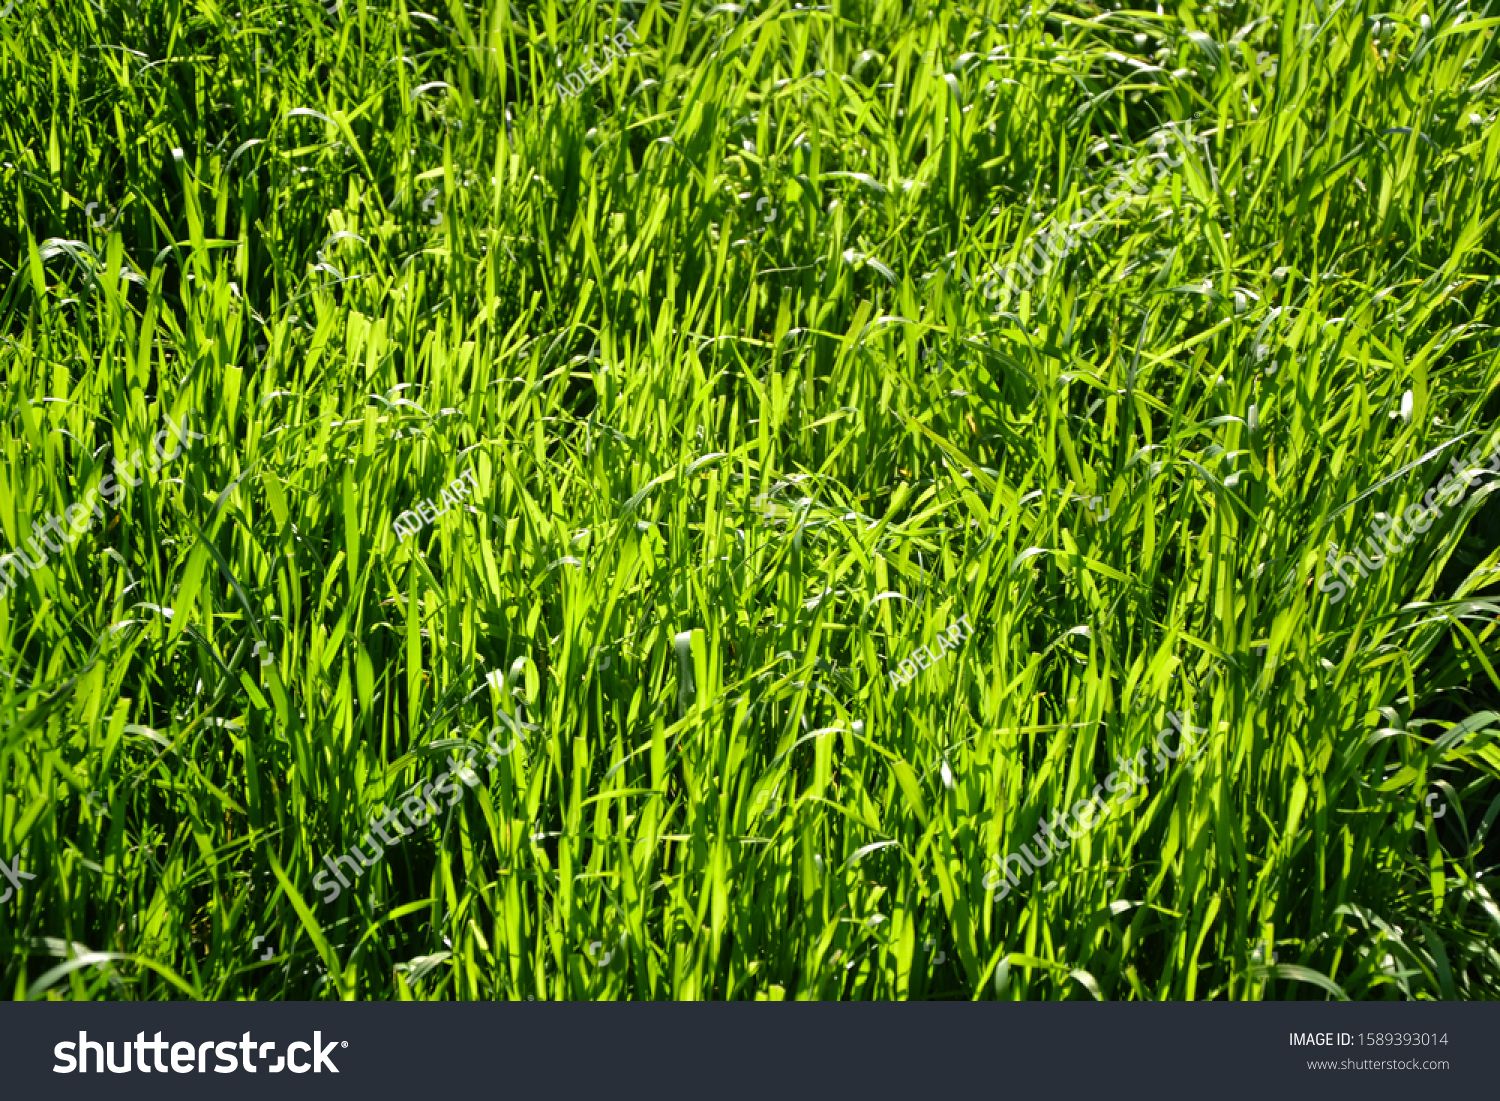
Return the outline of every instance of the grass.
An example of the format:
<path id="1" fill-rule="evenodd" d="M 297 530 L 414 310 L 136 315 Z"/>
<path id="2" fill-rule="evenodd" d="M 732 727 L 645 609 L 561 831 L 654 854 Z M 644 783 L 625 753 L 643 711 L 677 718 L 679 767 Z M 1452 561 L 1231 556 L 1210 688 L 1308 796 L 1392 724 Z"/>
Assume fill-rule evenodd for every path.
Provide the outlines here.
<path id="1" fill-rule="evenodd" d="M 1231 2 L 1163 8 L 930 2 L 523 4 L 18 0 L 0 26 L 0 551 L 85 494 L 173 415 L 204 435 L 0 603 L 0 852 L 37 876 L 0 907 L 0 990 L 17 999 L 1033 999 L 1488 998 L 1500 995 L 1494 821 L 1500 812 L 1496 477 L 1334 606 L 1316 584 L 1325 555 L 1432 488 L 1454 453 L 1496 440 L 1500 69 L 1495 16 L 1460 3 Z M 503 711 L 537 726 L 522 747 L 330 904 L 311 886 L 323 858 L 356 844 L 374 813 L 494 727 Z M 984 886 L 985 871 L 1165 728 L 1173 711 L 1206 728 L 1208 744 L 1005 898 Z M 997 315 L 979 289 L 1035 235 L 1070 217 L 1165 139 L 1184 163 L 1102 203 L 1101 226 Z M 392 521 L 472 467 L 479 497 L 400 543 Z M 575 99 L 554 87 L 628 17 L 641 41 Z M 888 671 L 963 614 L 974 636 L 904 687 Z"/>

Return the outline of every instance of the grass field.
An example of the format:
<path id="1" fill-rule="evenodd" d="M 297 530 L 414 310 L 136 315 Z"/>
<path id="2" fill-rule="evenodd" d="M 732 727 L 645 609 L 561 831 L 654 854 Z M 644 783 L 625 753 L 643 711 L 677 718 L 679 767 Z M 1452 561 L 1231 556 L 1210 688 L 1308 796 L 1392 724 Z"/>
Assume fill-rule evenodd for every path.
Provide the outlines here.
<path id="1" fill-rule="evenodd" d="M 1226 2 L 1149 7 L 873 0 L 623 3 L 14 0 L 0 18 L 0 548 L 0 581 L 0 997 L 20 999 L 1459 999 L 1499 997 L 1500 467 L 1482 461 L 1500 441 L 1500 9 L 1465 3 Z M 1038 869 L 1002 882 L 1001 863 L 1181 726 L 1196 748 L 1164 759 Z"/>

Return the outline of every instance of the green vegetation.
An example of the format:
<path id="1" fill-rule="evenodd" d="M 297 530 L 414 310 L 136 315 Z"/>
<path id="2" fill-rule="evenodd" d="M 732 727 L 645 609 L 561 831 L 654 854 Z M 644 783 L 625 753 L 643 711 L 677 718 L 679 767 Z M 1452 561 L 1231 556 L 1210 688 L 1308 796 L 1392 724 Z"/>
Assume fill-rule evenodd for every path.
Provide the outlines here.
<path id="1" fill-rule="evenodd" d="M 5 998 L 1036 999 L 1475 998 L 1500 996 L 1495 820 L 1500 813 L 1499 520 L 1494 473 L 1334 606 L 1318 585 L 1326 555 L 1432 489 L 1454 455 L 1497 440 L 1500 20 L 1460 3 L 1239 2 L 1158 9 L 923 0 L 584 3 L 16 0 L 0 32 L 0 552 L 85 496 L 172 417 L 203 434 L 0 602 L 0 857 L 35 875 L 0 906 L 0 987 Z M 1152 740 L 1177 711 L 1209 731 L 1201 758 L 1168 770 L 1045 868 L 998 899 L 985 873 Z M 312 882 L 387 807 L 506 721 L 533 723 L 522 743 L 329 903 Z M 1034 237 L 1098 204 L 1100 225 L 997 313 L 982 287 Z M 402 543 L 392 523 L 471 468 L 479 490 Z M 629 19 L 640 38 L 575 97 L 555 85 Z M 904 686 L 889 671 L 965 614 L 974 632 Z M 1181 166 L 1110 185 L 1165 142 Z"/>

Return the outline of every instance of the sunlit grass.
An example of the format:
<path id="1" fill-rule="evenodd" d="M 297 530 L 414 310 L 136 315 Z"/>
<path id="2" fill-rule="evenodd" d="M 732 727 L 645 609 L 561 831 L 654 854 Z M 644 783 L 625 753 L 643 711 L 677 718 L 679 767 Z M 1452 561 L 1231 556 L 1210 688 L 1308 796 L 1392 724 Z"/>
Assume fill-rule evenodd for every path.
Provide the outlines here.
<path id="1" fill-rule="evenodd" d="M 1468 998 L 1500 995 L 1494 827 L 1500 808 L 1495 476 L 1334 607 L 1317 585 L 1326 555 L 1427 493 L 1457 452 L 1496 438 L 1500 70 L 1493 17 L 1464 5 L 1232 4 L 1131 9 L 999 3 L 520 4 L 21 0 L 0 32 L 0 553 L 83 497 L 173 415 L 204 435 L 0 604 L 0 852 L 37 876 L 0 907 L 0 986 L 13 998 Z M 1209 730 L 1208 744 L 998 902 L 985 872 L 1153 740 L 1172 712 Z M 330 903 L 313 886 L 324 856 L 349 852 L 380 812 L 499 725 L 535 723 L 522 744 Z M 1101 224 L 996 314 L 981 289 L 1025 244 L 1087 208 Z M 629 19 L 640 39 L 576 97 L 554 87 Z M 479 488 L 402 542 L 392 523 L 469 471 Z M 963 616 L 973 632 L 904 684 L 889 672 Z M 1132 193 L 1113 181 L 1165 146 L 1183 162 Z"/>

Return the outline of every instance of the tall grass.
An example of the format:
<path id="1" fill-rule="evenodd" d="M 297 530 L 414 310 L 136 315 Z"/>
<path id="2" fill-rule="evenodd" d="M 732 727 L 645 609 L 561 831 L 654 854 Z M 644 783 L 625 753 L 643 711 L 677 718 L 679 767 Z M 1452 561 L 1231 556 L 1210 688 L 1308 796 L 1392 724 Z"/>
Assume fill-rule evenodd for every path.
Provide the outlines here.
<path id="1" fill-rule="evenodd" d="M 0 908 L 0 983 L 11 998 L 1222 998 L 1478 998 L 1500 994 L 1493 822 L 1500 811 L 1495 478 L 1334 607 L 1316 585 L 1326 554 L 1426 493 L 1456 451 L 1496 437 L 1500 62 L 1495 16 L 1460 3 L 1231 2 L 1150 9 L 1000 0 L 574 4 L 22 0 L 0 26 L 0 552 L 82 496 L 172 414 L 206 436 L 0 604 L 0 851 L 38 876 Z M 312 888 L 322 857 L 357 844 L 372 815 L 494 727 L 504 711 L 539 727 L 518 751 L 330 904 Z M 1173 711 L 1208 729 L 1208 745 L 1021 887 L 997 901 L 984 873 L 1164 728 Z M 1184 164 L 1101 203 L 1103 227 L 995 314 L 982 284 L 1166 140 Z M 578 97 L 559 100 L 554 83 L 628 17 L 642 42 Z M 402 543 L 391 521 L 471 467 L 480 496 Z M 887 671 L 963 614 L 975 636 L 904 688 Z"/>

